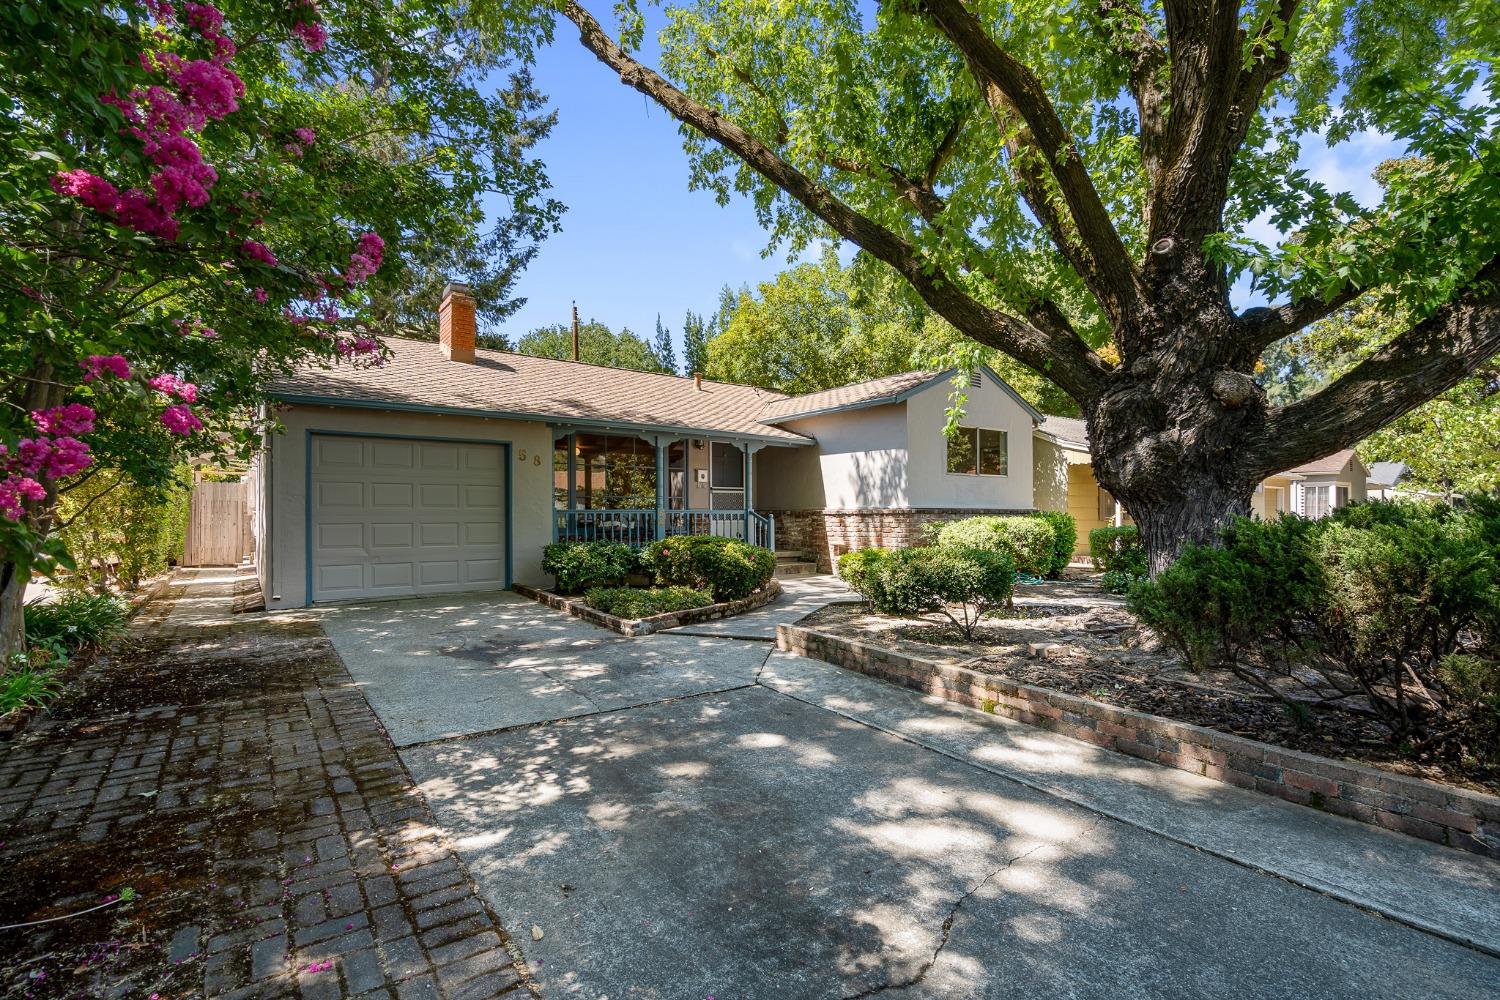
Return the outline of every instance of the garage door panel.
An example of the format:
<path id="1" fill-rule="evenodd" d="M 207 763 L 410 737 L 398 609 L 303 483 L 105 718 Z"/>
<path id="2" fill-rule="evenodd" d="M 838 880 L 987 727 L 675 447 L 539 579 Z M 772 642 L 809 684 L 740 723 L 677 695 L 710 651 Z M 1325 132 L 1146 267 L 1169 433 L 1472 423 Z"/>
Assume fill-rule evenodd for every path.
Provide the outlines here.
<path id="1" fill-rule="evenodd" d="M 499 545 L 502 541 L 503 532 L 500 524 L 496 523 L 475 521 L 464 523 L 463 543 L 468 546 L 476 546 Z"/>
<path id="2" fill-rule="evenodd" d="M 364 484 L 356 481 L 334 481 L 319 482 L 315 499 L 319 505 L 326 508 L 359 508 L 364 506 L 365 500 Z"/>
<path id="3" fill-rule="evenodd" d="M 420 462 L 422 468 L 429 470 L 459 470 L 459 453 L 458 445 L 433 443 L 423 443 L 420 451 L 421 455 Z"/>
<path id="4" fill-rule="evenodd" d="M 364 546 L 365 532 L 365 525 L 361 523 L 332 522 L 319 525 L 316 535 L 316 543 L 319 547 L 327 550 L 342 549 L 362 550 Z"/>
<path id="5" fill-rule="evenodd" d="M 428 508 L 455 508 L 459 506 L 460 486 L 456 484 L 444 484 L 426 483 L 421 486 L 419 500 L 420 506 Z"/>
<path id="6" fill-rule="evenodd" d="M 504 451 L 501 446 L 423 440 L 313 436 L 312 523 L 313 600 L 340 600 L 374 596 L 387 597 L 499 588 L 505 585 L 505 533 L 506 503 Z"/>
<path id="7" fill-rule="evenodd" d="M 370 449 L 371 466 L 375 468 L 389 468 L 410 469 L 414 467 L 414 456 L 416 445 L 411 442 L 372 442 Z"/>
<path id="8" fill-rule="evenodd" d="M 365 463 L 365 451 L 363 443 L 359 439 L 345 438 L 317 437 L 314 441 L 315 463 L 325 468 L 363 468 Z"/>
<path id="9" fill-rule="evenodd" d="M 408 562 L 399 563 L 375 563 L 370 565 L 370 585 L 372 589 L 389 591 L 393 589 L 405 591 L 413 587 L 414 577 L 413 563 Z"/>
<path id="10" fill-rule="evenodd" d="M 408 522 L 399 523 L 375 523 L 370 526 L 370 546 L 372 550 L 387 549 L 405 549 L 413 546 L 414 526 Z"/>
<path id="11" fill-rule="evenodd" d="M 498 559 L 485 559 L 483 560 L 468 560 L 465 564 L 465 577 L 467 582 L 474 584 L 484 583 L 497 584 L 503 582 L 503 562 Z"/>

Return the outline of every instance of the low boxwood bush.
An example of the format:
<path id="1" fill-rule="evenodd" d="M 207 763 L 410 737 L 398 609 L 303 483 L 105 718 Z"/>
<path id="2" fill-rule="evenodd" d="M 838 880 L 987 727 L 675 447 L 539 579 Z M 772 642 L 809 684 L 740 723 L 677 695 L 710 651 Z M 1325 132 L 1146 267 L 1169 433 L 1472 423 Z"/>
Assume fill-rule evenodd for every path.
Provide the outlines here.
<path id="1" fill-rule="evenodd" d="M 1128 605 L 1141 621 L 1157 631 L 1195 670 L 1222 665 L 1259 684 L 1262 675 L 1244 667 L 1267 642 L 1280 643 L 1284 659 L 1290 657 L 1290 647 L 1304 639 L 1299 623 L 1316 609 L 1324 583 L 1319 566 L 1312 557 L 1311 542 L 1314 523 L 1293 516 L 1269 523 L 1240 517 L 1223 530 L 1220 546 L 1188 546 L 1176 562 L 1150 581 L 1138 581 L 1130 590 Z"/>
<path id="2" fill-rule="evenodd" d="M 931 612 L 941 613 L 957 627 L 966 639 L 973 640 L 975 628 L 984 617 L 998 611 L 1010 602 L 1015 575 L 1015 566 L 1008 554 L 988 549 L 965 549 L 951 546 L 913 548 L 894 552 L 881 562 L 872 603 L 881 613 L 900 616 L 915 616 Z"/>
<path id="3" fill-rule="evenodd" d="M 28 644 L 54 649 L 66 654 L 109 640 L 123 632 L 129 619 L 130 609 L 125 601 L 111 594 L 100 594 L 75 591 L 64 593 L 49 601 L 35 600 L 26 604 L 22 610 Z"/>
<path id="4" fill-rule="evenodd" d="M 1009 517 L 984 515 L 948 522 L 936 531 L 935 541 L 939 547 L 962 549 L 982 549 L 1004 553 L 1009 557 L 1017 571 L 1035 576 L 1045 576 L 1051 569 L 1056 534 L 1049 522 L 1030 516 Z"/>
<path id="5" fill-rule="evenodd" d="M 837 566 L 838 576 L 870 605 L 874 606 L 878 601 L 880 571 L 891 555 L 891 551 L 883 548 L 867 548 L 840 555 Z"/>
<path id="6" fill-rule="evenodd" d="M 666 613 L 704 607 L 714 603 L 712 595 L 708 591 L 676 586 L 658 588 L 598 587 L 589 589 L 584 597 L 587 604 L 607 614 L 626 619 L 638 619 Z"/>
<path id="7" fill-rule="evenodd" d="M 1289 702 L 1307 685 L 1307 669 L 1315 671 L 1317 691 L 1334 690 L 1369 705 L 1395 742 L 1417 755 L 1500 761 L 1500 563 L 1500 537 L 1483 509 L 1382 501 L 1369 503 L 1316 522 L 1289 515 L 1269 523 L 1238 518 L 1223 530 L 1218 546 L 1189 546 L 1174 564 L 1131 590 L 1129 607 L 1194 667 L 1223 667 Z"/>
<path id="8" fill-rule="evenodd" d="M 1031 516 L 1048 524 L 1053 534 L 1051 557 L 1045 576 L 1050 579 L 1059 579 L 1071 561 L 1077 541 L 1077 527 L 1075 519 L 1064 511 L 1036 511 Z"/>
<path id="9" fill-rule="evenodd" d="M 1102 585 L 1111 592 L 1124 593 L 1135 583 L 1146 578 L 1148 567 L 1144 546 L 1136 526 L 1124 525 L 1119 527 L 1109 526 L 1094 529 L 1089 532 L 1090 555 L 1095 569 L 1103 572 Z"/>
<path id="10" fill-rule="evenodd" d="M 591 587 L 621 584 L 631 572 L 636 572 L 639 566 L 639 557 L 634 549 L 625 543 L 599 540 L 587 542 L 555 542 L 545 546 L 542 567 L 543 571 L 554 576 L 557 591 L 567 594 L 578 593 Z"/>
<path id="11" fill-rule="evenodd" d="M 736 600 L 747 596 L 769 583 L 775 569 L 775 556 L 770 550 L 738 539 L 707 535 L 690 535 L 658 540 L 648 547 L 650 563 L 654 569 L 657 583 L 710 590 L 715 601 Z"/>

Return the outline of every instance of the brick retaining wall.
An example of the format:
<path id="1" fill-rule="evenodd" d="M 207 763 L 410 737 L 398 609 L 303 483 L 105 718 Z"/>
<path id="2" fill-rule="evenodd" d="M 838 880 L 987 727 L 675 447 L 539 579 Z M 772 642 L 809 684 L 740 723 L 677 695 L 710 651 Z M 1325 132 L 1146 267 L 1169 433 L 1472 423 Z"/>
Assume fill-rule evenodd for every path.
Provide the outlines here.
<path id="1" fill-rule="evenodd" d="M 889 649 L 788 624 L 778 626 L 778 648 L 847 668 L 903 686 L 1146 760 L 1488 857 L 1500 858 L 1500 797 L 1291 750 L 968 669 L 911 656 Z"/>
<path id="2" fill-rule="evenodd" d="M 776 517 L 776 547 L 783 551 L 802 551 L 814 557 L 821 572 L 833 572 L 839 555 L 867 547 L 904 548 L 922 544 L 926 525 L 982 515 L 1026 515 L 1032 510 L 927 508 L 872 508 L 868 509 L 783 510 L 761 510 Z"/>
<path id="3" fill-rule="evenodd" d="M 578 618 L 630 637 L 648 635 L 666 629 L 691 625 L 729 617 L 762 607 L 780 596 L 782 590 L 778 581 L 770 580 L 766 586 L 745 598 L 682 611 L 664 613 L 642 619 L 623 619 L 590 606 L 581 598 L 570 598 L 523 584 L 513 584 L 512 591 Z"/>

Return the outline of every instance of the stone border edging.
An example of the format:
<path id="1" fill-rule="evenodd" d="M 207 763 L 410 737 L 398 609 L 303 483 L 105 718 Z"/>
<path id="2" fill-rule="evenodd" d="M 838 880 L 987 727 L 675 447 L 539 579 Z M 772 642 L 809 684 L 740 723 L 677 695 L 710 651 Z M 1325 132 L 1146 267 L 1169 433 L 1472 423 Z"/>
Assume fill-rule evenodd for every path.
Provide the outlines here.
<path id="1" fill-rule="evenodd" d="M 1500 859 L 1500 797 L 1296 751 L 1050 689 L 1023 684 L 1001 677 L 794 625 L 779 624 L 776 648 L 825 662 L 1135 757 L 1483 856 Z"/>
<path id="2" fill-rule="evenodd" d="M 521 595 L 581 619 L 628 637 L 644 636 L 668 629 L 726 618 L 765 606 L 782 594 L 781 585 L 773 578 L 766 586 L 744 598 L 676 612 L 669 612 L 641 619 L 623 619 L 603 612 L 586 604 L 581 598 L 569 598 L 524 584 L 514 584 L 511 589 Z"/>

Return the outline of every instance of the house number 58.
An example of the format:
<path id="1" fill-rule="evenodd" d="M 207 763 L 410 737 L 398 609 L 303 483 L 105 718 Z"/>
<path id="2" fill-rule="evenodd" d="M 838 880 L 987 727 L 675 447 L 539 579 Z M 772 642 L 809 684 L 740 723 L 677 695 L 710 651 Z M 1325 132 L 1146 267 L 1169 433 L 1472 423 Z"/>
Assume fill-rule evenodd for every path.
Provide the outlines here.
<path id="1" fill-rule="evenodd" d="M 522 463 L 526 462 L 528 458 L 528 452 L 525 448 L 519 450 L 518 455 L 518 461 Z M 542 456 L 538 453 L 530 456 L 532 464 L 539 467 L 541 464 Z"/>

